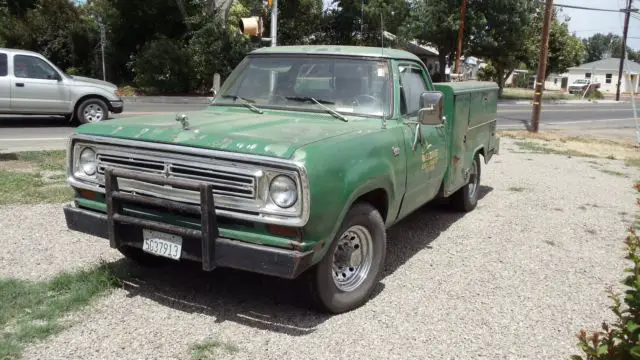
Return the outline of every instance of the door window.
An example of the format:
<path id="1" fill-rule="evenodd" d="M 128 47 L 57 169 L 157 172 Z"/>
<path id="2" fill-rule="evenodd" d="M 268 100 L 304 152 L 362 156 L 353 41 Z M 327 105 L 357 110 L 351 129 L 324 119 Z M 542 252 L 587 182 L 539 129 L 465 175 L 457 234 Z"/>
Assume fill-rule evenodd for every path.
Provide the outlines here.
<path id="1" fill-rule="evenodd" d="M 420 106 L 420 97 L 423 92 L 428 91 L 422 75 L 422 70 L 416 66 L 408 65 L 400 65 L 399 68 L 400 77 L 399 78 L 401 90 L 401 114 L 411 117 L 416 116 Z"/>
<path id="2" fill-rule="evenodd" d="M 8 75 L 8 59 L 7 54 L 3 53 L 0 53 L 0 77 L 4 77 Z"/>
<path id="3" fill-rule="evenodd" d="M 41 79 L 52 80 L 57 79 L 57 73 L 51 66 L 41 59 L 36 57 L 24 55 L 16 55 L 14 58 L 14 76 L 21 78 Z"/>

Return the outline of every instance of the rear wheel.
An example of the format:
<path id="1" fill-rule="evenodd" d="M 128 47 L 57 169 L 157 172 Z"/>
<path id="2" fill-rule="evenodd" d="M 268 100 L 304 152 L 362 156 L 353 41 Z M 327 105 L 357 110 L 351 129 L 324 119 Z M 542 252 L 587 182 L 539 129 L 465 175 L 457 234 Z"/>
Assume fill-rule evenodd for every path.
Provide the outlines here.
<path id="1" fill-rule="evenodd" d="M 376 285 L 383 268 L 386 252 L 386 231 L 383 219 L 377 210 L 368 203 L 358 203 L 350 209 L 336 237 L 322 260 L 307 273 L 312 300 L 318 310 L 335 314 L 349 311 L 359 307 L 367 302 Z"/>
<path id="2" fill-rule="evenodd" d="M 476 153 L 470 171 L 468 183 L 451 196 L 451 205 L 456 211 L 465 212 L 470 212 L 476 208 L 478 200 L 478 196 L 481 174 L 481 164 L 479 155 Z"/>

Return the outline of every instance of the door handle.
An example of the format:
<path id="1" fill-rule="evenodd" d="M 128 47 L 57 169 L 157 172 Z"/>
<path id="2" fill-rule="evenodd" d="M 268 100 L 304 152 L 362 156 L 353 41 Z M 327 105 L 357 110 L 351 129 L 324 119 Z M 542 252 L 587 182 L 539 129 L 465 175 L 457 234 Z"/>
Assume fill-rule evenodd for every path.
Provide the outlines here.
<path id="1" fill-rule="evenodd" d="M 19 87 L 24 87 L 24 83 L 16 83 L 16 86 Z"/>

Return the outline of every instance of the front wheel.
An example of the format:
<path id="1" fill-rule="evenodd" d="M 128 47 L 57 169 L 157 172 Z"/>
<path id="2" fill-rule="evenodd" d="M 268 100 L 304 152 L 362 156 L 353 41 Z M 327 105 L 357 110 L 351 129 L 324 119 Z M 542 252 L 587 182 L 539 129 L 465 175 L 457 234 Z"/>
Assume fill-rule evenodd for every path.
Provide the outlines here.
<path id="1" fill-rule="evenodd" d="M 311 295 L 314 305 L 321 311 L 336 314 L 346 312 L 359 307 L 367 302 L 382 272 L 386 253 L 386 231 L 383 219 L 377 210 L 368 203 L 358 203 L 350 209 L 336 237 L 322 260 L 308 272 Z"/>
<path id="2" fill-rule="evenodd" d="M 100 122 L 107 119 L 109 113 L 108 108 L 104 101 L 100 99 L 96 98 L 90 98 L 85 100 L 79 105 L 77 109 L 76 116 L 77 121 L 81 124 Z"/>
<path id="3" fill-rule="evenodd" d="M 470 212 L 476 208 L 478 200 L 478 196 L 481 174 L 481 164 L 479 155 L 476 154 L 473 161 L 469 176 L 469 180 L 467 184 L 451 196 L 451 204 L 454 209 L 461 212 Z"/>

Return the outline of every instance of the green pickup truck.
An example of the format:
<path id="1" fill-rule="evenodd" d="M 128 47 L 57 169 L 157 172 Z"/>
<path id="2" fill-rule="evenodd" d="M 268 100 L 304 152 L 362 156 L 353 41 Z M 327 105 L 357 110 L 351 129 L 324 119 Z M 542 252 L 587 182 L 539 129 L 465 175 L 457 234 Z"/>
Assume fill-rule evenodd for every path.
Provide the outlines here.
<path id="1" fill-rule="evenodd" d="M 68 151 L 68 183 L 76 190 L 75 200 L 63 208 L 69 229 L 108 239 L 124 256 L 148 267 L 183 260 L 200 262 L 204 271 L 226 267 L 302 281 L 310 292 L 310 301 L 321 311 L 340 314 L 365 304 L 382 273 L 387 243 L 386 229 L 433 199 L 446 199 L 457 211 L 469 212 L 477 206 L 482 158 L 485 164 L 499 151 L 500 138 L 496 136 L 497 85 L 484 82 L 432 83 L 423 63 L 411 53 L 402 50 L 343 46 L 281 46 L 254 50 L 229 75 L 206 110 L 168 115 L 143 116 L 83 125 L 71 136 Z"/>

